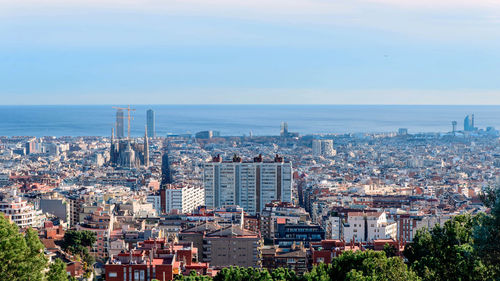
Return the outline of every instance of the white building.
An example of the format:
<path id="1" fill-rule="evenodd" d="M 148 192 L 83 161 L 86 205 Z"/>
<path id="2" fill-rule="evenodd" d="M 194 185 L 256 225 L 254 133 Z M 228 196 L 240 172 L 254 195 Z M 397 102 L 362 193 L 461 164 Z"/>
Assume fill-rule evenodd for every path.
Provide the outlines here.
<path id="1" fill-rule="evenodd" d="M 13 222 L 17 224 L 20 228 L 29 227 L 37 227 L 41 226 L 44 220 L 44 216 L 40 210 L 35 210 L 34 206 L 30 204 L 25 200 L 18 196 L 17 195 L 14 189 L 11 194 L 7 194 L 0 202 L 0 213 L 4 214 Z"/>
<path id="2" fill-rule="evenodd" d="M 316 156 L 326 156 L 324 157 L 331 156 L 335 156 L 337 151 L 333 149 L 333 140 L 313 140 L 312 145 L 313 155 Z"/>
<path id="3" fill-rule="evenodd" d="M 161 196 L 158 194 L 154 194 L 152 195 L 148 195 L 146 199 L 146 202 L 152 204 L 153 207 L 156 211 L 158 215 L 162 213 L 161 206 Z"/>
<path id="4" fill-rule="evenodd" d="M 167 186 L 167 188 L 161 190 L 161 203 L 160 203 L 163 207 L 165 213 L 169 213 L 175 210 L 181 213 L 190 213 L 199 206 L 204 205 L 204 189 L 200 187 L 190 186 L 177 187 L 173 186 Z"/>
<path id="5" fill-rule="evenodd" d="M 342 227 L 341 229 L 342 224 L 341 223 L 341 218 L 336 216 L 332 216 L 328 218 L 327 223 L 327 232 L 326 230 L 327 239 L 334 239 L 339 240 L 342 238 L 341 233 Z"/>
<path id="6" fill-rule="evenodd" d="M 276 156 L 273 161 L 263 161 L 262 156 L 255 157 L 253 162 L 242 162 L 240 157 L 234 157 L 232 161 L 224 161 L 218 156 L 213 158 L 213 161 L 204 165 L 204 170 L 203 174 L 205 193 L 205 205 L 210 208 L 222 207 L 233 205 L 240 205 L 247 213 L 254 214 L 260 212 L 266 204 L 276 200 L 284 202 L 292 202 L 292 166 L 291 162 L 284 161 L 282 157 Z"/>
<path id="7" fill-rule="evenodd" d="M 385 212 L 370 212 L 366 213 L 360 212 L 348 212 L 347 221 L 343 223 L 343 237 L 345 241 L 368 242 L 378 239 L 396 239 L 397 235 L 397 223 L 395 222 L 388 221 Z"/>

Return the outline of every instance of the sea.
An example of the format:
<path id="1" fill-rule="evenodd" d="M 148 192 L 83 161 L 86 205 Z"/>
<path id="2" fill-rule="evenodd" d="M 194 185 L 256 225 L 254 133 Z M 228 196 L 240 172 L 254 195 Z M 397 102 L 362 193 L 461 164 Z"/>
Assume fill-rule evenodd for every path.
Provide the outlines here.
<path id="1" fill-rule="evenodd" d="M 410 133 L 447 132 L 451 131 L 451 121 L 457 121 L 459 129 L 463 129 L 463 121 L 466 115 L 475 114 L 475 126 L 480 128 L 493 127 L 500 128 L 500 106 L 388 105 L 149 105 L 132 105 L 131 136 L 143 136 L 146 122 L 146 110 L 151 109 L 155 110 L 156 136 L 164 136 L 174 134 L 193 134 L 200 131 L 209 130 L 219 131 L 222 136 L 235 136 L 252 135 L 256 136 L 279 135 L 281 122 L 287 122 L 289 130 L 303 135 L 320 134 L 371 133 L 396 132 L 399 128 L 407 128 Z M 109 136 L 115 124 L 116 109 L 109 105 L 59 105 L 55 106 L 41 105 L 32 106 L 0 106 L 0 136 Z"/>

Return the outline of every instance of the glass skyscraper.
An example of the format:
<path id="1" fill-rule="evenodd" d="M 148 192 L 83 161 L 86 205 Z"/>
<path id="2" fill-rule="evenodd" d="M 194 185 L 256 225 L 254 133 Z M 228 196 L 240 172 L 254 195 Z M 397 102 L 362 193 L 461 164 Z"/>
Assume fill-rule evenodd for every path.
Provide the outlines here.
<path id="1" fill-rule="evenodd" d="M 118 139 L 124 138 L 124 113 L 122 109 L 118 109 L 116 113 L 116 135 Z"/>
<path id="2" fill-rule="evenodd" d="M 148 109 L 150 110 L 147 110 L 147 134 L 149 138 L 155 137 L 155 114 L 153 110 L 152 109 Z"/>

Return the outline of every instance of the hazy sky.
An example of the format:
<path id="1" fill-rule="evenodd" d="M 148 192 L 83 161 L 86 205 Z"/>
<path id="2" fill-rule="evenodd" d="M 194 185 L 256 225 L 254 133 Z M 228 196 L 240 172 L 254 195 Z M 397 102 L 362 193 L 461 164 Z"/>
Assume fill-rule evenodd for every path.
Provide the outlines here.
<path id="1" fill-rule="evenodd" d="M 275 104 L 500 104 L 500 0 L 220 0 L 0 0 L 0 104 L 211 104 L 236 103 Z"/>

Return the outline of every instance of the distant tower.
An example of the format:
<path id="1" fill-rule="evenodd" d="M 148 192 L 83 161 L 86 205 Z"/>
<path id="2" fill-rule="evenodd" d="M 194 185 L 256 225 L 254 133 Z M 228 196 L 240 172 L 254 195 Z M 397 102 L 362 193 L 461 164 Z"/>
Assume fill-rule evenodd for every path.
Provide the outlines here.
<path id="1" fill-rule="evenodd" d="M 472 131 L 472 124 L 471 117 L 468 115 L 467 115 L 464 120 L 464 131 Z"/>
<path id="2" fill-rule="evenodd" d="M 474 114 L 472 114 L 471 125 L 471 131 L 474 131 L 475 129 L 475 119 Z"/>
<path id="3" fill-rule="evenodd" d="M 452 121 L 452 133 L 455 133 L 456 132 L 457 122 L 458 121 Z"/>
<path id="4" fill-rule="evenodd" d="M 143 162 L 145 167 L 149 167 L 149 143 L 148 138 L 148 126 L 145 127 L 144 144 L 144 156 Z"/>
<path id="5" fill-rule="evenodd" d="M 147 110 L 147 127 L 148 137 L 151 138 L 155 137 L 155 114 L 153 110 L 152 109 L 148 109 L 150 110 Z"/>
<path id="6" fill-rule="evenodd" d="M 122 109 L 117 109 L 116 116 L 116 134 L 117 138 L 121 139 L 124 138 L 124 113 Z"/>
<path id="7" fill-rule="evenodd" d="M 281 125 L 280 135 L 283 137 L 289 136 L 288 135 L 288 126 L 287 122 L 282 122 Z"/>

